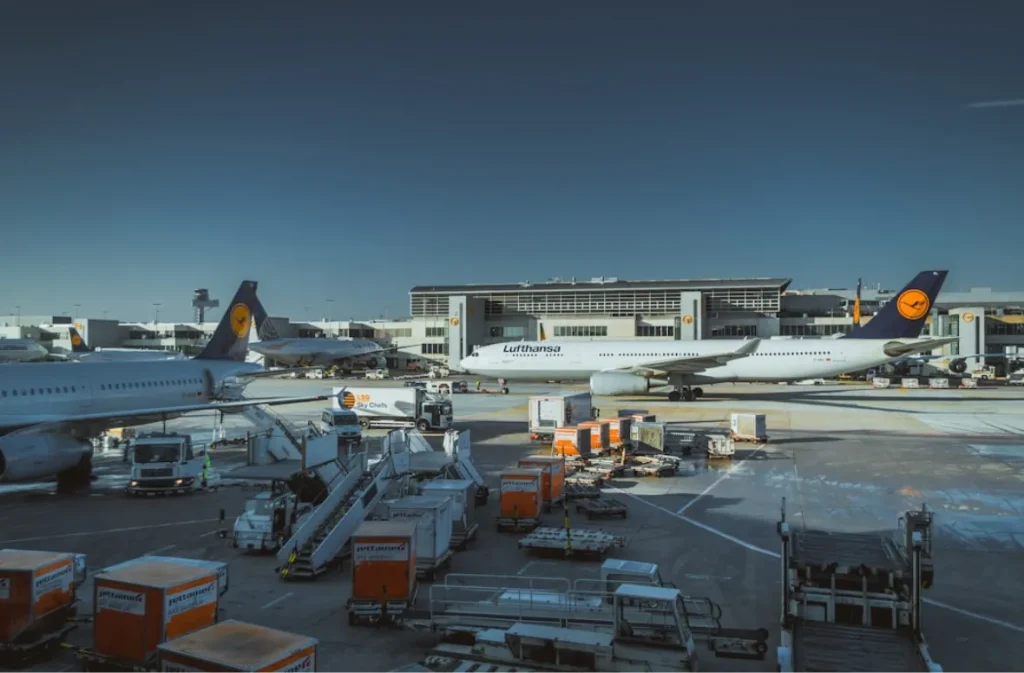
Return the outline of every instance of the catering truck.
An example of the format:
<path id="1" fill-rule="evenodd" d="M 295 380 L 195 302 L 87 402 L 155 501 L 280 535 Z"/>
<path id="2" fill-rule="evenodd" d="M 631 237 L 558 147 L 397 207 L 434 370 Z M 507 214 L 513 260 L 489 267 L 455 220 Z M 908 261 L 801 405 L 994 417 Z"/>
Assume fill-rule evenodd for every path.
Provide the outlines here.
<path id="1" fill-rule="evenodd" d="M 400 427 L 414 425 L 422 432 L 433 430 L 445 431 L 453 427 L 452 403 L 447 396 L 437 396 L 419 388 L 393 387 L 334 387 L 332 409 L 352 409 L 358 417 L 360 425 L 365 429 L 372 427 Z"/>
<path id="2" fill-rule="evenodd" d="M 576 392 L 537 396 L 532 396 L 529 400 L 529 432 L 532 440 L 549 442 L 553 440 L 556 428 L 572 426 L 596 418 L 597 410 L 592 409 L 592 395 L 588 392 Z"/>
<path id="3" fill-rule="evenodd" d="M 135 439 L 132 454 L 131 476 L 126 491 L 126 495 L 183 494 L 202 487 L 203 468 L 206 461 L 206 446 L 193 444 L 189 435 L 174 433 L 145 433 Z"/>

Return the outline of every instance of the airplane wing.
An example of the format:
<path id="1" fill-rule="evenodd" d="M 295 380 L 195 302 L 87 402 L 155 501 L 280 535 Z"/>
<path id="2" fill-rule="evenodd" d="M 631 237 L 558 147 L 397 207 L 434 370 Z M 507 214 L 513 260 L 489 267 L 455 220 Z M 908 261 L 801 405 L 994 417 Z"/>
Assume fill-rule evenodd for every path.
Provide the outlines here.
<path id="1" fill-rule="evenodd" d="M 885 344 L 884 350 L 885 354 L 893 358 L 902 358 L 909 355 L 930 351 L 950 343 L 954 343 L 959 341 L 959 337 L 939 337 L 941 338 L 926 339 L 909 342 L 905 342 L 893 341 Z M 962 356 L 951 356 L 955 358 Z"/>
<path id="2" fill-rule="evenodd" d="M 722 366 L 733 360 L 740 359 L 752 355 L 757 349 L 761 340 L 756 338 L 748 341 L 733 351 L 725 351 L 718 353 L 656 361 L 609 370 L 634 374 L 639 376 L 652 377 L 662 376 L 673 373 L 692 374 Z"/>
<path id="3" fill-rule="evenodd" d="M 159 421 L 168 415 L 176 415 L 199 411 L 237 411 L 251 406 L 264 405 L 277 405 L 329 400 L 330 396 L 321 395 L 317 396 L 280 398 L 249 398 L 232 402 L 204 403 L 115 412 L 102 412 L 67 415 L 41 414 L 33 417 L 18 416 L 19 425 L 26 426 L 20 432 L 53 431 L 53 426 L 78 424 L 111 427 L 127 424 L 138 424 Z M 0 425 L 3 425 L 2 416 L 0 416 Z"/>
<path id="4" fill-rule="evenodd" d="M 309 366 L 307 367 L 296 367 L 257 371 L 240 374 L 237 375 L 237 378 L 247 379 L 266 378 L 270 378 L 278 376 L 288 375 L 294 373 L 298 374 L 325 368 L 322 366 Z"/>

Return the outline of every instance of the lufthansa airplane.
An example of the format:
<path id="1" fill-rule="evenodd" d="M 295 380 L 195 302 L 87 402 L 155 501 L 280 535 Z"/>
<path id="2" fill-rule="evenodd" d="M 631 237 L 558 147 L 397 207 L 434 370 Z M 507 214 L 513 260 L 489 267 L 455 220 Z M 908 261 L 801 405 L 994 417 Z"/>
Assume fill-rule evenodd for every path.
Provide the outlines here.
<path id="1" fill-rule="evenodd" d="M 63 355 L 66 360 L 80 362 L 95 362 L 155 360 L 179 360 L 184 359 L 184 355 L 177 351 L 171 351 L 121 348 L 106 348 L 96 349 L 88 346 L 75 327 L 70 327 L 69 331 L 72 351 Z"/>
<path id="2" fill-rule="evenodd" d="M 589 380 L 592 394 L 609 396 L 646 393 L 653 386 L 671 385 L 675 388 L 667 397 L 672 401 L 698 399 L 704 391 L 697 385 L 724 382 L 787 382 L 834 376 L 877 366 L 896 358 L 929 351 L 957 340 L 957 337 L 918 339 L 929 312 L 946 277 L 948 271 L 926 271 L 917 275 L 896 298 L 887 303 L 869 322 L 841 338 L 796 340 L 725 340 L 661 341 L 519 342 L 484 346 L 460 362 L 463 370 L 476 375 L 524 381 Z"/>
<path id="3" fill-rule="evenodd" d="M 250 344 L 251 350 L 277 362 L 296 367 L 330 367 L 335 366 L 345 371 L 351 370 L 355 362 L 364 363 L 370 367 L 382 368 L 387 366 L 383 354 L 397 349 L 399 347 L 383 347 L 372 341 L 361 339 L 293 338 L 284 337 L 264 340 Z"/>
<path id="4" fill-rule="evenodd" d="M 0 363 L 16 363 L 39 362 L 51 359 L 51 355 L 48 349 L 40 343 L 31 339 L 16 339 L 0 338 Z"/>
<path id="5" fill-rule="evenodd" d="M 205 349 L 194 359 L 64 364 L 9 364 L 0 369 L 0 481 L 25 481 L 57 475 L 59 490 L 65 491 L 90 482 L 93 450 L 89 439 L 111 427 L 146 424 L 201 410 L 217 410 L 227 413 L 238 412 L 249 406 L 265 404 L 287 404 L 320 400 L 325 397 L 261 398 L 245 399 L 240 396 L 252 378 L 281 374 L 265 370 L 259 365 L 244 362 L 253 323 L 258 332 L 267 315 L 256 295 L 257 282 L 244 281 Z"/>

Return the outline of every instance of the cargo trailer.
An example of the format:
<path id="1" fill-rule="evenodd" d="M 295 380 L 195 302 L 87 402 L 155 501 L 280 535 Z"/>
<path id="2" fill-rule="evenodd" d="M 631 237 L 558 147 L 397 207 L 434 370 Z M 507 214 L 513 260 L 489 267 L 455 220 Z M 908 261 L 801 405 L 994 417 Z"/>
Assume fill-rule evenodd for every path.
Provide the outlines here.
<path id="1" fill-rule="evenodd" d="M 532 530 L 539 525 L 543 503 L 542 480 L 542 470 L 522 468 L 506 468 L 500 475 L 500 503 L 497 524 L 498 530 Z"/>
<path id="2" fill-rule="evenodd" d="M 451 545 L 452 527 L 452 499 L 445 494 L 431 495 L 405 496 L 388 504 L 389 520 L 412 521 L 416 526 L 415 543 L 417 574 L 422 579 L 433 580 L 439 569 L 450 564 L 452 557 Z"/>
<path id="3" fill-rule="evenodd" d="M 364 521 L 352 536 L 352 592 L 348 604 L 349 624 L 391 622 L 399 619 L 414 603 L 418 592 L 416 542 L 419 527 L 414 520 L 398 519 L 386 521 Z"/>
<path id="4" fill-rule="evenodd" d="M 60 643 L 66 634 L 74 628 L 77 598 L 76 565 L 78 561 L 74 553 L 5 549 L 0 551 L 0 656 L 5 667 L 18 668 L 20 662 Z"/>
<path id="5" fill-rule="evenodd" d="M 574 425 L 584 421 L 592 420 L 595 411 L 592 407 L 592 395 L 588 392 L 575 392 L 531 397 L 528 403 L 529 427 L 530 439 L 547 442 L 553 440 L 556 428 Z"/>
<path id="6" fill-rule="evenodd" d="M 552 447 L 553 453 L 564 456 L 575 457 L 587 457 L 592 455 L 591 446 L 591 432 L 590 428 L 574 426 L 556 428 Z"/>
<path id="7" fill-rule="evenodd" d="M 763 443 L 768 441 L 765 414 L 731 413 L 730 425 L 731 436 L 734 440 L 759 442 Z"/>
<path id="8" fill-rule="evenodd" d="M 317 657 L 318 641 L 314 638 L 229 619 L 161 644 L 159 649 L 160 671 L 246 672 L 265 671 L 311 672 L 317 670 Z"/>
<path id="9" fill-rule="evenodd" d="M 544 511 L 550 511 L 554 504 L 562 504 L 564 500 L 565 466 L 564 456 L 547 456 L 535 455 L 522 458 L 518 461 L 518 467 L 540 469 L 542 470 L 542 495 L 544 503 Z"/>
<path id="10" fill-rule="evenodd" d="M 473 480 L 463 479 L 435 479 L 426 482 L 422 482 L 420 487 L 423 495 L 432 496 L 444 496 L 452 498 L 452 531 L 450 547 L 457 550 L 464 550 L 470 541 L 476 538 L 479 527 L 476 518 L 476 497 L 477 485 Z"/>

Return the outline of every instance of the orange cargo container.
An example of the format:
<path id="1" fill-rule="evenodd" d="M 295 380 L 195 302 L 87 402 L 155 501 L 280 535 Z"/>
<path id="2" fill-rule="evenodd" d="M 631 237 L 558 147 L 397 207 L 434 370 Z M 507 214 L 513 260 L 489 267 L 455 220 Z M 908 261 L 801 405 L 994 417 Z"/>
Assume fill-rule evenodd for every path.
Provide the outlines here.
<path id="1" fill-rule="evenodd" d="M 632 422 L 632 418 L 611 418 L 607 419 L 599 419 L 602 423 L 607 422 L 609 425 L 609 444 L 613 447 L 619 447 L 624 443 L 628 443 L 630 436 L 630 429 Z"/>
<path id="2" fill-rule="evenodd" d="M 607 451 L 610 447 L 610 441 L 609 437 L 610 429 L 610 424 L 606 421 L 592 421 L 584 423 L 580 423 L 578 427 L 585 428 L 589 428 L 591 433 L 591 447 L 592 451 L 600 452 Z"/>
<path id="3" fill-rule="evenodd" d="M 0 551 L 0 643 L 11 643 L 21 635 L 38 630 L 32 627 L 43 626 L 40 622 L 52 614 L 58 620 L 57 613 L 73 605 L 75 598 L 75 555 L 68 553 L 6 549 Z"/>
<path id="4" fill-rule="evenodd" d="M 563 457 L 557 456 L 539 456 L 535 455 L 520 459 L 518 464 L 520 468 L 542 469 L 542 495 L 547 510 L 554 503 L 561 502 L 564 494 L 565 466 Z"/>
<path id="5" fill-rule="evenodd" d="M 586 457 L 591 455 L 590 444 L 591 429 L 578 426 L 569 426 L 555 429 L 554 441 L 552 447 L 553 453 L 566 456 L 577 456 Z"/>
<path id="6" fill-rule="evenodd" d="M 211 672 L 228 671 L 317 671 L 316 662 L 318 641 L 313 638 L 234 620 L 228 620 L 191 633 L 159 645 L 161 671 L 207 671 Z"/>
<path id="7" fill-rule="evenodd" d="M 499 519 L 535 521 L 539 520 L 543 500 L 542 491 L 542 471 L 538 469 L 516 468 L 508 468 L 500 474 L 500 508 Z"/>
<path id="8" fill-rule="evenodd" d="M 94 649 L 100 656 L 146 665 L 156 653 L 159 644 L 214 624 L 217 620 L 218 598 L 218 574 L 216 570 L 158 560 L 146 561 L 102 571 L 94 577 Z"/>
<path id="9" fill-rule="evenodd" d="M 389 521 L 367 521 L 361 524 L 352 537 L 352 599 L 376 601 L 412 599 L 416 588 L 416 557 L 415 550 L 416 522 L 408 520 L 393 520 Z"/>

